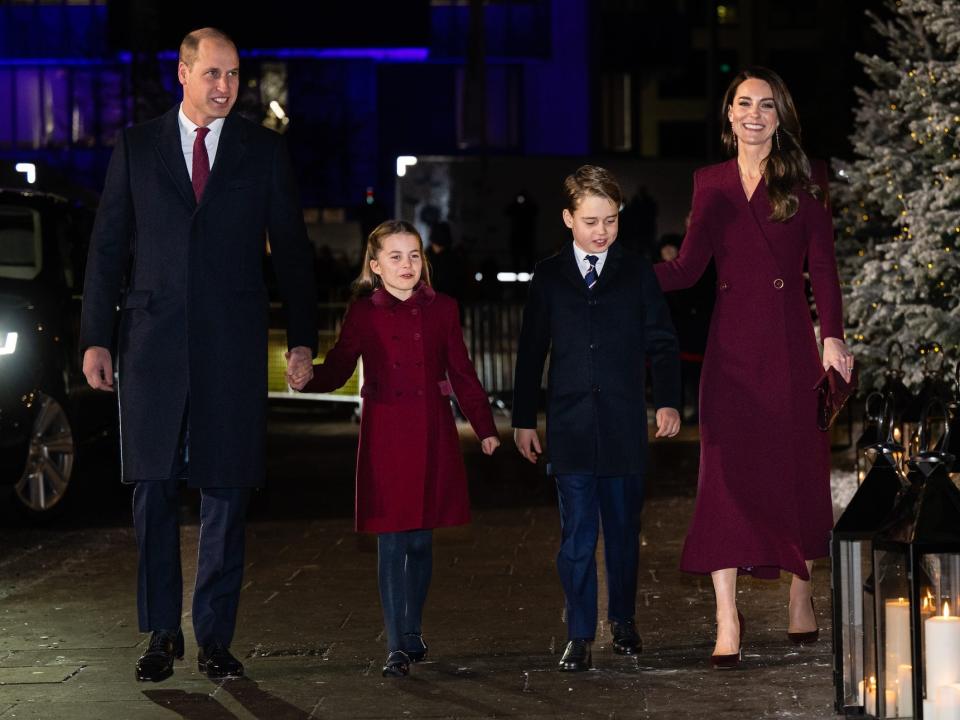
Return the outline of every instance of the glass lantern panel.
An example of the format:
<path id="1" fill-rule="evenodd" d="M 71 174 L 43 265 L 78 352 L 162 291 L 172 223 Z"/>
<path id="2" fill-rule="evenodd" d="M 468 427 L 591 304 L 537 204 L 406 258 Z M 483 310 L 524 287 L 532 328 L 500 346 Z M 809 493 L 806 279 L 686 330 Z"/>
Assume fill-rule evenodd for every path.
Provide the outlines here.
<path id="1" fill-rule="evenodd" d="M 913 718 L 910 585 L 908 577 L 908 558 L 905 552 L 876 550 L 874 554 L 874 568 L 876 575 L 876 590 L 875 601 L 878 643 L 877 649 L 878 661 L 877 688 L 873 699 L 877 707 L 876 716 L 880 718 Z M 871 709 L 869 705 L 865 709 L 869 715 Z"/>
<path id="2" fill-rule="evenodd" d="M 839 544 L 842 651 L 842 669 L 844 707 L 851 708 L 864 706 L 864 679 L 875 673 L 875 669 L 868 673 L 865 669 L 866 654 L 874 658 L 873 648 L 865 654 L 864 639 L 873 637 L 872 616 L 872 595 L 868 597 L 869 608 L 864 603 L 864 582 L 871 573 L 870 542 L 841 540 Z M 867 620 L 869 616 L 871 627 L 867 628 Z"/>
<path id="3" fill-rule="evenodd" d="M 857 483 L 858 485 L 863 482 L 875 463 L 878 455 L 878 451 L 875 447 L 863 448 L 858 446 L 856 461 Z"/>
<path id="4" fill-rule="evenodd" d="M 960 716 L 960 553 L 922 554 L 921 561 L 923 584 L 921 588 L 921 636 L 924 682 L 924 719 Z"/>

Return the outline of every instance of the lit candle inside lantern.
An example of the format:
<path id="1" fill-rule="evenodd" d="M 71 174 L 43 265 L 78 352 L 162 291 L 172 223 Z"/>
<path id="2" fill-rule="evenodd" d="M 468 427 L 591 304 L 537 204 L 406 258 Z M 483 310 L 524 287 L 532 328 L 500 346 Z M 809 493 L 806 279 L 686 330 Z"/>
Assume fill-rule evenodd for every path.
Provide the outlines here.
<path id="1" fill-rule="evenodd" d="M 926 671 L 926 695 L 928 699 L 935 698 L 940 687 L 960 682 L 960 617 L 951 616 L 949 602 L 944 602 L 943 615 L 928 618 L 924 622 L 924 664 Z"/>
<path id="2" fill-rule="evenodd" d="M 859 704 L 863 705 L 865 713 L 871 715 L 876 715 L 877 711 L 876 704 L 876 695 L 877 689 L 875 676 L 871 676 L 868 680 L 863 680 L 858 683 L 858 698 Z"/>
<path id="3" fill-rule="evenodd" d="M 908 664 L 911 660 L 910 635 L 910 602 L 904 598 L 886 601 L 885 612 L 886 631 L 885 636 L 885 671 L 884 676 L 886 688 L 896 688 L 898 667 L 902 664 Z M 892 708 L 888 708 L 887 714 L 892 714 Z"/>
<path id="4" fill-rule="evenodd" d="M 955 683 L 941 686 L 937 688 L 935 699 L 935 720 L 960 720 L 960 684 Z"/>
<path id="5" fill-rule="evenodd" d="M 897 711 L 897 694 L 896 689 L 885 689 L 885 698 L 884 717 L 899 717 L 899 713 Z"/>
<path id="6" fill-rule="evenodd" d="M 897 688 L 898 692 L 897 697 L 897 717 L 913 717 L 913 684 L 912 665 L 906 664 L 900 664 L 897 669 Z"/>

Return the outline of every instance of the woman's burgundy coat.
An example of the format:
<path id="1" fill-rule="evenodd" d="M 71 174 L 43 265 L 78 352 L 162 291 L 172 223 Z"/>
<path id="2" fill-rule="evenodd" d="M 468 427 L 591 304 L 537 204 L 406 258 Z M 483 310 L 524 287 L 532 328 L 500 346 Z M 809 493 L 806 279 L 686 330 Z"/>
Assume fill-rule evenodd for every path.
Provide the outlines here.
<path id="1" fill-rule="evenodd" d="M 362 412 L 356 474 L 356 530 L 379 533 L 465 524 L 470 520 L 467 480 L 449 397 L 452 391 L 479 439 L 498 435 L 489 404 L 464 345 L 456 301 L 421 284 L 410 298 L 403 302 L 381 288 L 353 302 L 346 315 L 336 344 L 316 371 L 306 390 L 326 393 L 343 385 L 355 370 L 358 358 L 363 358 Z"/>
<path id="2" fill-rule="evenodd" d="M 832 523 L 829 436 L 816 428 L 817 397 L 813 388 L 823 370 L 805 290 L 804 263 L 806 259 L 823 337 L 843 338 L 841 298 L 834 249 L 832 218 L 823 202 L 798 189 L 799 211 L 786 222 L 770 221 L 771 207 L 765 181 L 761 181 L 749 202 L 741 185 L 736 159 L 696 171 L 691 219 L 678 259 L 654 267 L 664 292 L 691 286 L 701 275 L 711 257 L 716 261 L 717 292 L 701 379 L 700 407 L 701 455 L 697 501 L 682 556 L 681 569 L 702 573 L 734 567 L 759 577 L 775 577 L 781 568 L 807 579 L 805 560 L 826 556 Z"/>

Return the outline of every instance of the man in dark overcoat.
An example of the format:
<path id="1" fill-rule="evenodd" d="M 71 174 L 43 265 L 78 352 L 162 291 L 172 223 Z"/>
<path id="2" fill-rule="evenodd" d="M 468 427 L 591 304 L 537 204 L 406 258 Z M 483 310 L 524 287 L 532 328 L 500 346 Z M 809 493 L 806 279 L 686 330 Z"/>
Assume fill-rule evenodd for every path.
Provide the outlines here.
<path id="1" fill-rule="evenodd" d="M 211 677 L 242 675 L 244 666 L 228 651 L 234 634 L 243 569 L 245 516 L 251 489 L 263 485 L 267 382 L 268 297 L 262 278 L 262 260 L 268 241 L 287 313 L 288 382 L 298 390 L 310 379 L 317 338 L 313 259 L 286 146 L 281 136 L 230 113 L 238 94 L 239 58 L 235 44 L 219 30 L 204 28 L 188 34 L 181 45 L 178 75 L 184 101 L 157 119 L 123 130 L 114 150 L 92 236 L 85 281 L 81 335 L 84 373 L 92 388 L 114 391 L 113 340 L 116 306 L 121 308 L 117 354 L 123 481 L 135 484 L 133 507 L 138 549 L 138 615 L 140 631 L 152 633 L 147 650 L 136 664 L 138 680 L 160 681 L 173 673 L 173 660 L 184 655 L 178 501 L 180 482 L 201 490 L 199 554 L 192 615 L 200 671 Z"/>
<path id="2" fill-rule="evenodd" d="M 556 478 L 561 518 L 561 546 L 556 560 L 566 599 L 568 642 L 558 668 L 564 672 L 590 669 L 598 612 L 595 550 L 602 519 L 607 574 L 608 608 L 613 651 L 633 656 L 643 649 L 635 621 L 640 517 L 646 468 L 647 426 L 645 379 L 648 360 L 651 368 L 658 437 L 677 435 L 680 423 L 679 349 L 667 306 L 648 260 L 617 243 L 618 210 L 623 201 L 618 183 L 606 169 L 587 165 L 565 180 L 567 204 L 562 217 L 574 240 L 555 255 L 537 264 L 524 313 L 515 369 L 513 419 L 516 445 L 525 458 L 535 463 L 542 449 L 537 432 L 537 411 L 544 365 L 549 355 L 547 398 L 547 472 Z"/>

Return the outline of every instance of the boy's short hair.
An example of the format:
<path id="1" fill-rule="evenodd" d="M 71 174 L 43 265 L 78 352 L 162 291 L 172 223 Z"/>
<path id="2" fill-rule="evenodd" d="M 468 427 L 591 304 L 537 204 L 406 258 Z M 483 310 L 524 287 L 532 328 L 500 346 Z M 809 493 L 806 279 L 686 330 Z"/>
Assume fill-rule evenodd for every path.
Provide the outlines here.
<path id="1" fill-rule="evenodd" d="M 619 209 L 622 204 L 622 191 L 615 177 L 606 169 L 598 166 L 588 165 L 583 165 L 564 180 L 564 189 L 566 208 L 571 214 L 575 211 L 582 198 L 588 195 L 593 195 L 607 198 Z"/>

